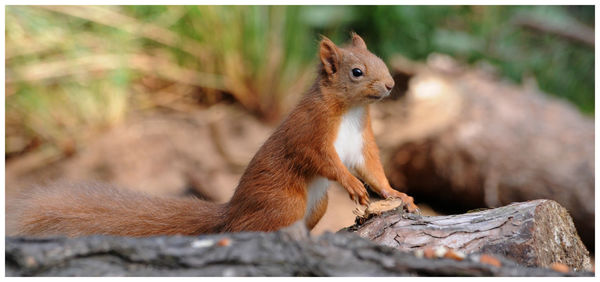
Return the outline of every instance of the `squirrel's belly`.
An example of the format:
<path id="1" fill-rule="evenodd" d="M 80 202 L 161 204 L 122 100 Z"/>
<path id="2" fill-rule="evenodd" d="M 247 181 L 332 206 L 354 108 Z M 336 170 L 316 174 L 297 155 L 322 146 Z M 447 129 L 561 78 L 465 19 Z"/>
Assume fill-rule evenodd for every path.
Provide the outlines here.
<path id="1" fill-rule="evenodd" d="M 306 209 L 304 215 L 304 221 L 306 222 L 310 217 L 312 213 L 315 208 L 320 202 L 326 194 L 330 183 L 328 179 L 323 177 L 316 177 L 308 184 L 307 191 L 307 196 Z"/>
<path id="2" fill-rule="evenodd" d="M 334 144 L 335 149 L 342 162 L 349 169 L 353 169 L 354 166 L 364 163 L 363 150 L 363 132 L 365 108 L 363 107 L 357 107 L 351 109 L 343 115 Z"/>

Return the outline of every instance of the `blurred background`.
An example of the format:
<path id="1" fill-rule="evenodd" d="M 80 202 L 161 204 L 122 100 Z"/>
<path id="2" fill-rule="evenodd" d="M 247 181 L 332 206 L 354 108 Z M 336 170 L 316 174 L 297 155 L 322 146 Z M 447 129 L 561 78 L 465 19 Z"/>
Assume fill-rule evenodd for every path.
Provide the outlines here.
<path id="1" fill-rule="evenodd" d="M 541 197 L 555 199 L 569 209 L 587 246 L 593 246 L 594 216 L 593 126 L 594 106 L 594 6 L 6 6 L 5 150 L 7 203 L 17 192 L 39 183 L 57 180 L 97 180 L 160 195 L 191 195 L 219 202 L 227 201 L 249 159 L 313 81 L 317 64 L 317 45 L 320 33 L 342 45 L 352 30 L 363 36 L 370 50 L 388 62 L 397 84 L 393 98 L 375 107 L 373 124 L 386 170 L 394 186 L 413 195 L 426 214 L 452 213 Z M 313 232 L 334 231 L 353 223 L 355 206 L 340 187 L 329 191 L 331 202 L 327 215 Z M 532 173 L 515 177 L 524 170 Z M 546 151 L 534 154 L 539 146 Z M 494 152 L 504 154 L 494 159 Z"/>

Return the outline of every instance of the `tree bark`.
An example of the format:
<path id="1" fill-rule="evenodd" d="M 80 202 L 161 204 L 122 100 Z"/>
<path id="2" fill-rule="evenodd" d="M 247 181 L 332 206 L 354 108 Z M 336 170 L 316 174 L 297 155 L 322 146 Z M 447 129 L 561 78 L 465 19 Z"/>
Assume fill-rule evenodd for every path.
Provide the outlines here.
<path id="1" fill-rule="evenodd" d="M 392 148 L 384 152 L 388 157 L 386 166 L 391 185 L 414 197 L 417 203 L 427 203 L 445 213 L 461 213 L 471 209 L 487 207 L 491 208 L 534 199 L 552 199 L 564 206 L 572 216 L 582 239 L 589 249 L 594 249 L 594 181 L 594 123 L 592 119 L 582 116 L 574 106 L 540 92 L 535 86 L 524 86 L 520 87 L 503 82 L 486 72 L 464 68 L 445 56 L 435 56 L 425 65 L 412 65 L 402 60 L 395 62 L 393 67 L 396 77 L 410 77 L 406 90 L 402 98 L 378 106 L 380 121 L 379 128 L 398 128 L 398 131 L 387 130 L 376 137 L 382 148 Z"/>
<path id="2" fill-rule="evenodd" d="M 446 259 L 428 259 L 416 257 L 412 254 L 376 244 L 352 234 L 335 234 L 327 233 L 319 237 L 301 241 L 293 241 L 284 233 L 237 233 L 194 237 L 123 238 L 100 236 L 71 239 L 61 238 L 40 239 L 6 238 L 6 263 L 5 268 L 7 276 L 410 276 L 549 276 L 593 276 L 590 272 L 559 273 L 548 269 L 523 267 L 503 258 L 499 259 L 501 267 L 480 263 L 476 254 L 461 261 Z"/>
<path id="3" fill-rule="evenodd" d="M 448 216 L 417 216 L 396 211 L 385 213 L 381 216 L 374 217 L 362 224 L 358 224 L 347 229 L 378 244 L 391 247 L 403 251 L 413 251 L 444 247 L 467 254 L 482 253 L 504 256 L 526 266 L 549 267 L 554 263 L 560 263 L 579 271 L 592 271 L 589 253 L 579 238 L 572 221 L 566 210 L 554 201 L 546 200 L 537 200 L 513 204 L 499 208 Z"/>

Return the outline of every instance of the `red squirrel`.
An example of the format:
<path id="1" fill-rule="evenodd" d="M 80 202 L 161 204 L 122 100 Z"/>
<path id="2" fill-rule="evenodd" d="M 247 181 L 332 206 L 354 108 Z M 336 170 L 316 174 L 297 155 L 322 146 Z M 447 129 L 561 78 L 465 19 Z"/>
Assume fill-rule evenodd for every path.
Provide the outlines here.
<path id="1" fill-rule="evenodd" d="M 317 79 L 298 104 L 256 153 L 243 174 L 232 198 L 228 203 L 218 204 L 191 198 L 164 198 L 131 191 L 99 186 L 65 186 L 35 190 L 18 203 L 20 216 L 16 219 L 18 234 L 40 236 L 55 235 L 78 236 L 96 234 L 130 236 L 175 235 L 193 235 L 209 233 L 248 231 L 274 231 L 297 223 L 304 224 L 308 230 L 312 229 L 325 213 L 328 204 L 327 191 L 330 181 L 336 181 L 347 191 L 352 199 L 365 206 L 369 201 L 367 191 L 360 178 L 383 198 L 398 197 L 410 213 L 418 210 L 411 197 L 392 188 L 384 173 L 371 126 L 369 105 L 389 95 L 394 85 L 394 81 L 383 61 L 369 51 L 361 37 L 352 32 L 351 44 L 339 48 L 329 39 L 323 36 L 319 46 L 320 67 Z"/>

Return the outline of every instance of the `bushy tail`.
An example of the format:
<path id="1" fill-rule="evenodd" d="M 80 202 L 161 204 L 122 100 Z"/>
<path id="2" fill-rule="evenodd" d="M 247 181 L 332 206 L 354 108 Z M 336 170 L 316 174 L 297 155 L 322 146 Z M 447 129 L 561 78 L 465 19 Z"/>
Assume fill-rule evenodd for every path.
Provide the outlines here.
<path id="1" fill-rule="evenodd" d="M 60 235 L 72 237 L 96 234 L 128 236 L 179 235 L 192 235 L 219 232 L 222 225 L 223 205 L 208 202 L 193 198 L 158 197 L 97 183 L 84 185 L 64 184 L 36 188 L 24 194 L 12 204 L 16 209 L 14 222 L 17 235 L 43 236 Z"/>

